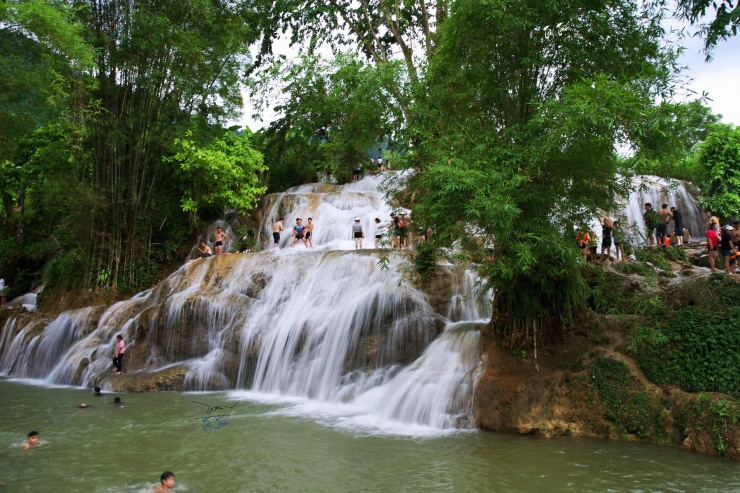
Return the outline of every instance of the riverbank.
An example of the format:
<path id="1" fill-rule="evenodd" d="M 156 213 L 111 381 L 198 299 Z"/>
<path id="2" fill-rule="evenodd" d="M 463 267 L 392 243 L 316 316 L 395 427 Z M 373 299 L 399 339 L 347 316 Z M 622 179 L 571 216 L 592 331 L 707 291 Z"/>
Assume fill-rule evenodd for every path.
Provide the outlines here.
<path id="1" fill-rule="evenodd" d="M 504 350 L 492 330 L 487 330 L 482 338 L 487 367 L 478 383 L 475 400 L 476 422 L 484 429 L 534 435 L 594 437 L 678 446 L 694 451 L 740 460 L 740 407 L 736 398 L 728 393 L 737 395 L 740 328 L 737 323 L 737 300 L 740 296 L 739 280 L 731 276 L 709 275 L 707 268 L 693 266 L 688 255 L 655 251 L 644 253 L 641 261 L 594 267 L 589 276 L 591 304 L 573 316 L 563 341 L 538 349 L 536 360 L 532 350 Z M 698 249 L 691 257 L 701 257 Z"/>

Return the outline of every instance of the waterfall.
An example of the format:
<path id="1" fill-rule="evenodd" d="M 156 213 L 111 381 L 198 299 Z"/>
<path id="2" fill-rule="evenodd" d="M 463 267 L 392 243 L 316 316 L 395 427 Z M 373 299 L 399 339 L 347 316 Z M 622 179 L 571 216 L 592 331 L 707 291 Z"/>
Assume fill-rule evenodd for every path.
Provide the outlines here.
<path id="1" fill-rule="evenodd" d="M 684 182 L 677 180 L 669 180 L 660 177 L 648 175 L 641 175 L 634 178 L 636 188 L 625 201 L 622 213 L 626 218 L 626 225 L 634 225 L 644 236 L 646 227 L 643 217 L 645 203 L 651 203 L 654 210 L 659 210 L 664 202 L 670 207 L 675 207 L 682 212 L 684 227 L 688 229 L 693 238 L 702 238 L 704 234 L 704 222 L 702 210 L 697 201 L 688 191 Z M 669 227 L 669 232 L 673 233 L 673 223 Z"/>
<path id="2" fill-rule="evenodd" d="M 188 263 L 152 289 L 96 312 L 94 327 L 88 327 L 89 312 L 65 312 L 54 320 L 24 324 L 19 317 L 11 317 L 0 332 L 0 371 L 8 375 L 40 378 L 49 383 L 111 386 L 121 378 L 155 376 L 174 367 L 185 374 L 184 385 L 189 390 L 232 389 L 232 397 L 277 401 L 297 401 L 331 409 L 346 423 L 356 418 L 394 431 L 454 429 L 473 427 L 471 409 L 473 384 L 480 365 L 479 343 L 481 320 L 490 319 L 490 293 L 481 293 L 474 272 L 448 265 L 439 269 L 445 280 L 442 294 L 436 293 L 434 302 L 408 278 L 408 257 L 388 250 L 374 250 L 375 217 L 387 226 L 393 208 L 386 201 L 383 189 L 402 186 L 406 172 L 395 172 L 346 185 L 318 184 L 305 185 L 266 197 L 259 242 L 263 251 L 225 255 Z M 292 244 L 291 228 L 297 217 L 314 219 L 314 250 Z M 122 335 L 127 345 L 123 377 L 110 374 L 117 333 Z M 350 236 L 351 225 L 359 216 L 366 235 L 362 251 L 356 252 Z M 286 220 L 278 251 L 272 248 L 272 224 L 280 216 Z"/>

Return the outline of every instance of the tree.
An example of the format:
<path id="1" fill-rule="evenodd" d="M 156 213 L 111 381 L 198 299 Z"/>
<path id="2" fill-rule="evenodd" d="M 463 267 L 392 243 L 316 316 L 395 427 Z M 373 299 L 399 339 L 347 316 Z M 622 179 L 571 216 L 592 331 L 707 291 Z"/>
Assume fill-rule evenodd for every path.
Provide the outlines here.
<path id="1" fill-rule="evenodd" d="M 352 165 L 366 160 L 369 149 L 393 135 L 394 128 L 400 127 L 403 118 L 390 91 L 395 85 L 399 76 L 398 63 L 388 63 L 378 67 L 365 63 L 353 56 L 339 54 L 333 61 L 326 61 L 317 56 L 307 55 L 294 62 L 273 66 L 271 70 L 255 88 L 261 90 L 265 97 L 277 98 L 276 112 L 280 115 L 262 135 L 266 156 L 270 165 L 270 189 L 277 190 L 315 179 L 317 171 L 329 170 L 341 178 L 347 177 Z"/>
<path id="2" fill-rule="evenodd" d="M 196 224 L 199 209 L 204 205 L 217 205 L 221 209 L 233 208 L 245 213 L 255 206 L 260 196 L 266 191 L 266 187 L 259 185 L 260 179 L 259 174 L 267 169 L 263 164 L 263 155 L 251 147 L 248 136 L 235 134 L 233 131 L 220 129 L 212 132 L 212 138 L 195 140 L 193 130 L 187 130 L 183 138 L 175 138 L 175 155 L 166 160 L 177 163 L 179 167 L 177 174 L 182 192 L 182 210 L 191 213 L 191 223 Z"/>
<path id="3" fill-rule="evenodd" d="M 732 36 L 735 36 L 740 25 L 740 6 L 731 0 L 722 0 L 718 2 L 714 0 L 678 0 L 677 5 L 677 13 L 679 17 L 693 24 L 702 22 L 711 6 L 715 13 L 715 17 L 707 24 L 701 24 L 699 33 L 705 37 L 705 51 L 708 61 L 711 57 L 711 50 L 721 40 L 725 40 Z"/>
<path id="4" fill-rule="evenodd" d="M 171 147 L 195 115 L 210 123 L 219 123 L 241 109 L 240 78 L 249 60 L 249 48 L 261 35 L 260 16 L 252 3 L 219 2 L 196 0 L 187 2 L 149 1 L 112 2 L 105 0 L 88 0 L 80 13 L 90 40 L 96 49 L 96 89 L 92 95 L 101 101 L 102 114 L 92 125 L 88 144 L 92 163 L 91 178 L 93 188 L 101 194 L 100 207 L 90 211 L 88 226 L 90 264 L 87 277 L 92 285 L 99 271 L 111 272 L 111 287 L 124 286 L 128 289 L 147 283 L 152 271 L 151 258 L 160 248 L 153 248 L 153 244 L 172 241 L 161 227 L 172 220 L 171 206 L 178 207 L 181 197 L 168 186 L 176 164 L 162 159 L 175 153 Z"/>
<path id="5" fill-rule="evenodd" d="M 731 125 L 716 125 L 701 145 L 698 155 L 698 162 L 702 179 L 699 184 L 701 189 L 699 200 L 703 206 L 726 217 L 740 217 L 740 129 Z"/>
<path id="6" fill-rule="evenodd" d="M 487 283 L 495 289 L 493 326 L 506 345 L 528 345 L 560 336 L 567 316 L 583 302 L 585 289 L 578 252 L 571 233 L 574 225 L 584 226 L 602 210 L 612 210 L 615 196 L 627 192 L 629 180 L 619 178 L 623 161 L 616 158 L 616 145 L 631 146 L 639 151 L 642 135 L 656 120 L 653 101 L 657 94 L 668 95 L 674 56 L 661 48 L 660 15 L 627 2 L 603 0 L 548 3 L 505 0 L 459 0 L 441 30 L 426 89 L 419 96 L 410 136 L 420 144 L 410 158 L 421 171 L 411 184 L 415 191 L 414 213 L 418 222 L 435 226 L 433 240 L 439 245 L 457 244 L 481 265 L 481 272 Z"/>

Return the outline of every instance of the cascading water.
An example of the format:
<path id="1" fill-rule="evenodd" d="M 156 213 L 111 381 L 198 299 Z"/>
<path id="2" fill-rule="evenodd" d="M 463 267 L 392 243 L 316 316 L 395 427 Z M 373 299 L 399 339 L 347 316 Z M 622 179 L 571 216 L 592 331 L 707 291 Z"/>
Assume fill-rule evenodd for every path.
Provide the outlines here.
<path id="1" fill-rule="evenodd" d="M 185 372 L 184 385 L 189 390 L 236 389 L 232 397 L 274 400 L 295 400 L 332 410 L 339 419 L 373 422 L 375 427 L 400 431 L 411 429 L 439 430 L 471 427 L 471 405 L 474 376 L 479 365 L 478 330 L 490 315 L 490 300 L 478 301 L 474 275 L 450 266 L 448 302 L 433 308 L 427 296 L 406 279 L 407 258 L 393 254 L 381 265 L 378 252 L 372 251 L 376 216 L 387 225 L 391 209 L 380 190 L 382 178 L 370 177 L 349 185 L 307 185 L 267 198 L 262 242 L 264 252 L 226 255 L 186 264 L 157 287 L 106 309 L 91 332 L 55 329 L 63 342 L 43 342 L 52 334 L 38 334 L 38 329 L 18 330 L 11 318 L 0 337 L 3 342 L 10 333 L 28 349 L 13 355 L 13 341 L 0 347 L 4 373 L 15 374 L 15 368 L 34 368 L 23 375 L 44 379 L 48 383 L 113 386 L 117 379 L 175 369 Z M 313 252 L 300 244 L 292 249 L 291 226 L 298 217 L 315 219 Z M 128 345 L 123 376 L 111 375 L 110 369 L 116 334 L 122 334 Z M 365 251 L 355 252 L 349 229 L 357 216 L 365 227 Z M 280 215 L 287 219 L 280 250 L 272 250 L 271 225 Z M 32 356 L 43 343 L 56 349 L 54 355 L 42 365 Z M 73 316 L 67 311 L 46 329 Z"/>
<path id="2" fill-rule="evenodd" d="M 648 175 L 639 175 L 633 178 L 634 191 L 627 197 L 620 201 L 622 205 L 618 211 L 609 216 L 613 219 L 620 219 L 621 224 L 632 232 L 632 241 L 634 245 L 644 244 L 646 236 L 646 225 L 643 217 L 645 203 L 651 203 L 653 208 L 658 211 L 664 202 L 670 206 L 678 208 L 682 213 L 684 227 L 689 231 L 693 238 L 702 238 L 704 234 L 704 220 L 701 208 L 696 200 L 687 189 L 687 184 L 679 180 L 670 180 L 656 176 Z M 594 232 L 600 237 L 601 229 L 599 221 L 595 220 L 591 226 Z M 674 225 L 672 222 L 669 227 L 669 233 L 674 233 Z"/>

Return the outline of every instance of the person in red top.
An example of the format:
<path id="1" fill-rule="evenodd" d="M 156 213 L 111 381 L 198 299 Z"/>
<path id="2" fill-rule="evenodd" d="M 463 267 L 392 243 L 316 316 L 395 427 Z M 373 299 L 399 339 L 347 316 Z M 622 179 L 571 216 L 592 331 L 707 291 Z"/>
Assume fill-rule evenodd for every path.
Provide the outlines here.
<path id="1" fill-rule="evenodd" d="M 122 363 L 126 348 L 123 339 L 122 335 L 118 334 L 116 337 L 117 339 L 115 356 L 113 359 L 113 361 L 117 374 L 120 374 L 122 370 Z"/>
<path id="2" fill-rule="evenodd" d="M 717 255 L 718 247 L 720 239 L 718 234 L 715 229 L 713 224 L 709 223 L 707 226 L 707 231 L 706 235 L 707 243 L 707 249 L 709 253 L 709 258 L 710 268 L 712 272 L 716 272 L 715 264 L 715 260 Z"/>

